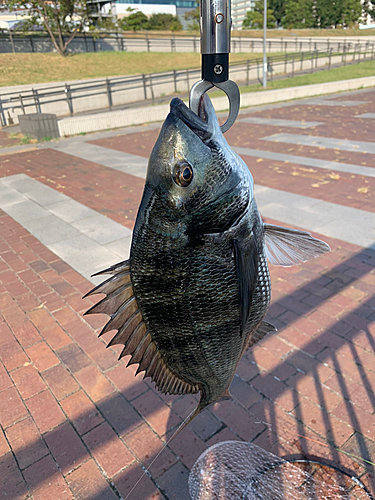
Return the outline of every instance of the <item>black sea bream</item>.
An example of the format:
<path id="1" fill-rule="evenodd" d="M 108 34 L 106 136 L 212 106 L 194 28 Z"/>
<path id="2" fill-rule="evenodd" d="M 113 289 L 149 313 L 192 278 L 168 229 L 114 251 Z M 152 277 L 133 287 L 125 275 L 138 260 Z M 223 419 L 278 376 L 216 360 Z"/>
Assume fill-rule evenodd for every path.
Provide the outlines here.
<path id="1" fill-rule="evenodd" d="M 151 377 L 160 391 L 171 394 L 200 393 L 200 401 L 194 416 L 206 406 L 229 396 L 229 387 L 240 359 L 245 350 L 274 328 L 263 320 L 270 302 L 271 289 L 267 260 L 274 264 L 287 266 L 299 263 L 329 251 L 329 245 L 304 232 L 263 224 L 253 194 L 253 179 L 246 164 L 228 145 L 222 134 L 210 99 L 204 94 L 197 117 L 180 99 L 172 99 L 171 108 L 150 157 L 144 191 L 134 230 L 130 259 L 104 271 L 112 276 L 88 294 L 103 293 L 107 295 L 87 313 L 104 313 L 112 316 L 102 332 L 119 330 L 108 345 L 125 344 L 121 356 L 132 355 L 129 364 L 139 363 L 138 372 L 145 371 L 145 377 Z"/>

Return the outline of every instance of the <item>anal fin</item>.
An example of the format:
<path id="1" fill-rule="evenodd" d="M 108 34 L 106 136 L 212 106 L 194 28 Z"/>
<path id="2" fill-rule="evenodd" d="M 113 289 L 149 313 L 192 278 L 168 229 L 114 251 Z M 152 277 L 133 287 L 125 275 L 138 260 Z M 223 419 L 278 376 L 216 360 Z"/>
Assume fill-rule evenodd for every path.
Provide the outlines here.
<path id="1" fill-rule="evenodd" d="M 269 333 L 277 330 L 275 326 L 265 321 L 262 321 L 254 331 L 249 332 L 244 345 L 243 352 L 247 350 L 263 338 Z"/>

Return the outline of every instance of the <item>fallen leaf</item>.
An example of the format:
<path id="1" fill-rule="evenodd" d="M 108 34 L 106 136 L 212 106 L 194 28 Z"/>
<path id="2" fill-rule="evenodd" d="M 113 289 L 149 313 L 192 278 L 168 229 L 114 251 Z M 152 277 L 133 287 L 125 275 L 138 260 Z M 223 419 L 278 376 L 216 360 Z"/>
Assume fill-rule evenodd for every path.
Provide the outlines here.
<path id="1" fill-rule="evenodd" d="M 257 157 L 256 162 L 258 162 L 258 163 L 263 161 L 263 159 L 262 158 L 258 158 Z"/>
<path id="2" fill-rule="evenodd" d="M 300 174 L 296 171 L 294 171 L 290 174 L 293 176 L 299 176 Z"/>
<path id="3" fill-rule="evenodd" d="M 316 183 L 311 185 L 311 186 L 315 188 L 319 188 L 320 186 L 320 185 Z"/>
<path id="4" fill-rule="evenodd" d="M 329 174 L 329 176 L 330 178 L 335 180 L 339 180 L 340 178 L 339 174 L 333 172 Z"/>
<path id="5" fill-rule="evenodd" d="M 366 186 L 367 187 L 362 187 L 357 189 L 357 192 L 362 194 L 366 194 L 369 190 L 370 189 Z"/>

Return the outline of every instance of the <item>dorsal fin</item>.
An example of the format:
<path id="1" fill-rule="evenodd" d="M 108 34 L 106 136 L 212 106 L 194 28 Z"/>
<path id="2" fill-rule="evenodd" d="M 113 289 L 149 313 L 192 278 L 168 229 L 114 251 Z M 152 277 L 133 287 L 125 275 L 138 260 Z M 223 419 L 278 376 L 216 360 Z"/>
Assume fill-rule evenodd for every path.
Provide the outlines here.
<path id="1" fill-rule="evenodd" d="M 111 330 L 117 330 L 116 335 L 112 338 L 107 347 L 114 345 L 123 345 L 124 347 L 118 359 L 127 355 L 131 356 L 127 366 L 138 362 L 139 366 L 136 373 L 145 372 L 144 378 L 150 377 L 161 392 L 179 395 L 199 392 L 199 387 L 186 382 L 177 376 L 166 363 L 163 359 L 145 323 L 133 292 L 129 261 L 124 261 L 96 274 L 99 275 L 108 273 L 112 276 L 86 294 L 85 297 L 102 293 L 106 295 L 103 299 L 89 309 L 85 314 L 92 314 L 101 313 L 109 315 L 110 319 L 100 332 L 99 336 Z"/>

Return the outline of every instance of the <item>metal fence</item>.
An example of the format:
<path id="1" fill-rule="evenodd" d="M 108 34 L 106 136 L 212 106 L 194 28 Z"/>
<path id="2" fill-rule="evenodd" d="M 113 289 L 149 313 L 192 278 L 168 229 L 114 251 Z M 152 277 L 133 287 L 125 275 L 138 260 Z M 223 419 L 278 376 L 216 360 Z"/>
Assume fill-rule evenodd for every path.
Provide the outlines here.
<path id="1" fill-rule="evenodd" d="M 184 35 L 142 34 L 136 35 L 124 32 L 110 32 L 106 33 L 102 32 L 94 35 L 84 33 L 78 34 L 68 46 L 68 52 L 75 53 L 107 51 L 152 52 L 200 52 L 200 37 L 192 35 Z M 267 42 L 267 52 L 278 52 L 327 51 L 331 49 L 336 52 L 342 52 L 344 47 L 353 47 L 360 44 L 363 52 L 374 41 L 369 38 L 364 37 L 356 40 L 343 38 L 325 38 L 321 37 L 309 38 L 299 37 L 291 38 L 281 37 L 279 38 L 269 38 Z M 0 32 L 0 53 L 19 52 L 54 52 L 55 48 L 47 35 L 43 33 L 34 33 L 26 34 L 7 32 Z M 232 52 L 240 53 L 263 52 L 263 39 L 243 36 L 232 36 L 231 43 Z"/>
<path id="2" fill-rule="evenodd" d="M 110 110 L 141 101 L 148 101 L 152 104 L 159 97 L 181 93 L 187 94 L 192 84 L 200 78 L 200 69 L 186 69 L 153 74 L 124 77 L 118 77 L 92 80 L 71 84 L 51 84 L 45 87 L 34 88 L 21 92 L 11 92 L 0 94 L 0 112 L 1 124 L 4 126 L 16 123 L 18 114 L 49 112 L 61 116 L 71 115 L 98 110 Z M 340 65 L 367 60 L 375 60 L 375 43 L 371 43 L 365 52 L 361 44 L 351 50 L 344 45 L 342 53 L 334 52 L 332 48 L 327 52 L 318 51 L 294 53 L 287 53 L 268 57 L 268 77 L 271 82 L 276 74 L 288 74 L 292 76 L 300 72 L 315 72 L 317 68 L 330 70 L 333 65 Z M 261 58 L 231 64 L 230 71 L 230 78 L 235 81 L 247 85 L 255 81 L 261 82 L 263 74 L 263 62 Z"/>

